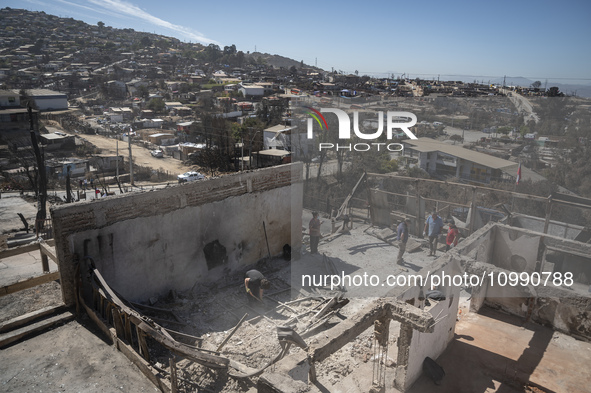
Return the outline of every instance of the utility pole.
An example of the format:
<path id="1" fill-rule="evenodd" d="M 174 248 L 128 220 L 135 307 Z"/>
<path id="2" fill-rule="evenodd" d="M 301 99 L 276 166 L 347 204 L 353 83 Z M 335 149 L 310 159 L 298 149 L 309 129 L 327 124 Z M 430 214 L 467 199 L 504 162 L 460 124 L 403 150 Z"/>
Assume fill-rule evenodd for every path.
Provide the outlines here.
<path id="1" fill-rule="evenodd" d="M 134 186 L 133 169 L 132 146 L 131 148 L 131 135 L 132 127 L 130 127 L 128 133 L 128 139 L 129 155 L 130 175 L 130 183 L 132 187 Z"/>
<path id="2" fill-rule="evenodd" d="M 116 142 L 116 177 L 118 180 L 119 174 L 119 159 L 118 161 L 119 156 L 118 152 L 118 148 L 119 132 L 117 133 Z"/>
<path id="3" fill-rule="evenodd" d="M 241 135 L 241 166 L 240 168 L 242 172 L 244 169 L 244 141 L 243 136 L 244 130 L 242 130 Z"/>

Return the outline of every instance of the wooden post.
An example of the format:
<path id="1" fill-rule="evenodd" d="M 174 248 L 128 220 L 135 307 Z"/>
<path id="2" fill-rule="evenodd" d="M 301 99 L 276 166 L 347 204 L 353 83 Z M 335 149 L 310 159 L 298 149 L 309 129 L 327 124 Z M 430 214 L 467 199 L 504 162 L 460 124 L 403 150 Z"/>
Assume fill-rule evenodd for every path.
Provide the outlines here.
<path id="1" fill-rule="evenodd" d="M 114 307 L 113 302 L 112 304 L 109 300 L 105 303 L 107 304 L 105 314 L 105 319 L 108 323 L 112 322 L 112 310 Z M 113 322 L 114 324 L 114 321 Z"/>
<path id="2" fill-rule="evenodd" d="M 117 337 L 121 339 L 123 339 L 125 334 L 123 325 L 123 321 L 121 317 L 121 313 L 119 311 L 117 307 L 113 307 L 112 310 L 113 321 L 115 328 Z"/>
<path id="3" fill-rule="evenodd" d="M 137 326 L 136 325 L 136 330 L 138 341 L 138 348 L 140 353 L 144 358 L 146 361 L 150 361 L 150 357 L 148 348 L 146 340 L 146 333 Z"/>
<path id="4" fill-rule="evenodd" d="M 552 203 L 552 199 L 551 195 L 548 199 L 546 207 L 546 214 L 543 233 L 547 235 L 548 231 L 550 220 L 553 205 Z"/>
<path id="5" fill-rule="evenodd" d="M 99 300 L 98 298 L 99 296 L 97 288 L 93 287 L 92 305 L 95 310 L 98 310 Z"/>
<path id="6" fill-rule="evenodd" d="M 313 357 L 308 356 L 309 370 L 309 378 L 310 382 L 315 383 L 317 382 L 317 378 L 315 364 L 312 358 Z"/>
<path id="7" fill-rule="evenodd" d="M 247 316 L 248 316 L 248 313 L 245 313 L 244 315 L 238 323 L 231 332 L 223 341 L 218 347 L 216 350 L 216 352 L 220 352 L 223 347 L 235 333 L 242 324 Z"/>
<path id="8" fill-rule="evenodd" d="M 42 267 L 44 273 L 49 273 L 50 270 L 49 269 L 48 256 L 41 251 Z"/>
<path id="9" fill-rule="evenodd" d="M 416 236 L 421 237 L 422 233 L 421 223 L 423 222 L 422 217 L 420 217 L 420 202 L 419 183 L 419 179 L 415 180 L 416 200 Z"/>
<path id="10" fill-rule="evenodd" d="M 125 337 L 126 341 L 130 344 L 132 343 L 131 324 L 129 316 L 125 313 L 124 312 L 125 327 L 124 325 L 125 333 Z"/>
<path id="11" fill-rule="evenodd" d="M 469 230 L 469 234 L 472 234 L 474 230 L 475 220 L 475 218 L 477 213 L 476 198 L 476 191 L 477 191 L 476 187 L 473 187 L 472 191 L 473 191 L 472 195 L 472 199 L 470 207 L 470 215 Z"/>
<path id="12" fill-rule="evenodd" d="M 170 358 L 169 361 L 170 368 L 171 382 L 171 393 L 177 393 L 178 391 L 178 384 L 177 380 L 176 363 L 174 359 L 175 358 Z"/>

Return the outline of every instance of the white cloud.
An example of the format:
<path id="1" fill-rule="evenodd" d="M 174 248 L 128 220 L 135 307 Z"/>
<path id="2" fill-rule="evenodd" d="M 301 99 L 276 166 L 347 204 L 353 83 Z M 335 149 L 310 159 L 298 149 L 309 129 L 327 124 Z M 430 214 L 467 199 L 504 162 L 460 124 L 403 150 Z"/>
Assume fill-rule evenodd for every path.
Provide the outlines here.
<path id="1" fill-rule="evenodd" d="M 93 4 L 102 7 L 110 11 L 114 11 L 118 13 L 141 19 L 152 24 L 177 32 L 189 39 L 192 40 L 207 44 L 213 43 L 217 44 L 219 43 L 206 37 L 201 33 L 189 28 L 171 23 L 152 15 L 133 4 L 119 0 L 87 0 Z"/>
<path id="2" fill-rule="evenodd" d="M 120 15 L 114 12 L 107 10 L 96 9 L 91 7 L 76 3 L 64 0 L 54 0 L 65 5 L 69 6 L 73 6 L 81 8 L 87 10 L 114 17 L 120 17 Z"/>

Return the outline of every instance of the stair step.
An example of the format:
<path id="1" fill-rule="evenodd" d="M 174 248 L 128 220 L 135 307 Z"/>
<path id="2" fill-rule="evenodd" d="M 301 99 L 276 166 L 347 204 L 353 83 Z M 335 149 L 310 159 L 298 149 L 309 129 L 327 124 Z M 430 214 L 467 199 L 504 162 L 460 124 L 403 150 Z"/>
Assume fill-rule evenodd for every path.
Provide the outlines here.
<path id="1" fill-rule="evenodd" d="M 6 333 L 0 334 L 0 347 L 3 347 L 27 336 L 44 331 L 57 324 L 64 323 L 74 319 L 74 315 L 69 310 L 54 316 L 31 324 Z"/>

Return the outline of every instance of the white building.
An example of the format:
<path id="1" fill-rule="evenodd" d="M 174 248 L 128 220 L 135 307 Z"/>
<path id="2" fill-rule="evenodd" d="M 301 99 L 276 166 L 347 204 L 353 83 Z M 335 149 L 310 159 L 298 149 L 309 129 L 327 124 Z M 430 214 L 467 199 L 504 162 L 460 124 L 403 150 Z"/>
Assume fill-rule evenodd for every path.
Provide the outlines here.
<path id="1" fill-rule="evenodd" d="M 244 97 L 264 96 L 264 91 L 265 91 L 263 86 L 255 85 L 241 85 L 239 89 L 238 90 L 242 93 Z"/>
<path id="2" fill-rule="evenodd" d="M 311 141 L 307 138 L 307 134 L 304 130 L 298 131 L 297 126 L 291 126 L 278 125 L 267 128 L 263 132 L 263 136 L 264 150 L 273 149 L 286 150 L 291 152 L 298 156 L 307 155 L 310 149 L 310 145 Z"/>
<path id="3" fill-rule="evenodd" d="M 3 108 L 20 107 L 20 98 L 18 93 L 12 91 L 6 90 L 0 90 L 0 107 Z"/>
<path id="4" fill-rule="evenodd" d="M 45 89 L 32 89 L 30 90 L 26 90 L 27 95 L 33 100 L 36 106 L 40 111 L 51 110 L 68 110 L 67 94 Z M 12 90 L 15 92 L 18 94 L 18 91 Z"/>

